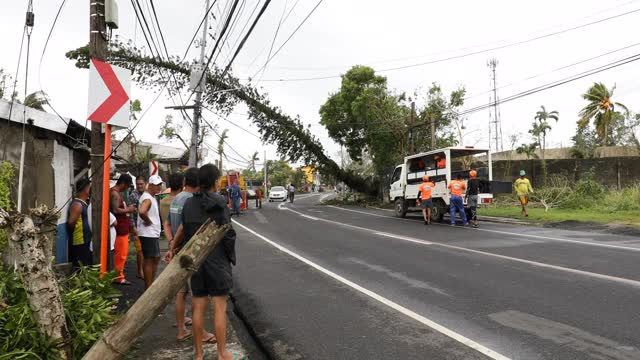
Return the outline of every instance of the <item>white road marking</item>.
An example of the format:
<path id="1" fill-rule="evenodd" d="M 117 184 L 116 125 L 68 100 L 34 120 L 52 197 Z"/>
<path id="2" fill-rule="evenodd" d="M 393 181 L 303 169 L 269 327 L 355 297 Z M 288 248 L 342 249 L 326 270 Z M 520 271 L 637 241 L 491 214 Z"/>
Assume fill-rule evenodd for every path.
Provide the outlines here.
<path id="1" fill-rule="evenodd" d="M 354 228 L 359 230 L 371 232 L 377 235 L 385 236 L 422 245 L 431 245 L 466 252 L 497 258 L 510 261 L 522 263 L 536 267 L 551 269 L 574 274 L 593 278 L 622 284 L 640 288 L 640 281 L 612 276 L 581 270 L 544 263 L 503 255 L 447 244 L 436 242 L 430 242 L 415 238 L 404 236 L 398 236 L 387 233 L 378 232 L 378 231 L 336 221 L 322 218 L 318 218 L 318 220 L 338 225 Z M 290 209 L 286 209 L 300 215 L 304 214 Z M 354 210 L 343 209 L 349 211 Z"/>
<path id="2" fill-rule="evenodd" d="M 234 219 L 231 219 L 235 224 L 283 252 L 342 283 L 403 314 L 458 342 L 467 346 L 483 354 L 492 359 L 499 360 L 509 360 L 511 359 L 474 341 L 419 314 L 392 301 L 349 280 L 321 266 L 269 239 L 249 228 L 243 225 Z"/>
<path id="3" fill-rule="evenodd" d="M 498 230 L 479 228 L 473 228 L 457 227 L 457 229 L 463 229 L 471 231 L 482 231 L 514 236 L 562 242 L 573 243 L 591 246 L 616 249 L 627 250 L 636 252 L 640 252 L 640 247 L 633 247 L 610 244 L 590 242 L 585 241 L 568 239 L 523 233 L 516 233 Z M 329 207 L 345 211 L 363 214 L 371 216 L 397 220 L 414 221 L 410 219 L 400 218 L 377 214 L 351 209 L 341 208 L 341 207 L 329 205 Z M 448 226 L 448 225 L 434 223 L 435 225 Z"/>

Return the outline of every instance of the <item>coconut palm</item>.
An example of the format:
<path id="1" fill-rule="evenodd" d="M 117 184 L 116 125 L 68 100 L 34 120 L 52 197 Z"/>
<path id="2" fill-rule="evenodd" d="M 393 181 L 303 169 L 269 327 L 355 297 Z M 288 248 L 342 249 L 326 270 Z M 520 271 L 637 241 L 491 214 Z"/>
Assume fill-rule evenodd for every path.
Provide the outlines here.
<path id="1" fill-rule="evenodd" d="M 589 102 L 579 113 L 580 119 L 578 122 L 578 127 L 585 128 L 588 126 L 590 121 L 593 121 L 599 138 L 602 144 L 606 146 L 608 142 L 609 131 L 615 118 L 614 114 L 616 107 L 622 108 L 623 110 L 628 111 L 626 106 L 612 100 L 613 94 L 615 90 L 615 84 L 610 90 L 602 83 L 594 83 L 582 97 Z"/>
<path id="2" fill-rule="evenodd" d="M 219 136 L 218 147 L 219 161 L 220 171 L 222 171 L 223 167 L 223 161 L 222 159 L 224 155 L 226 158 L 226 154 L 224 150 L 224 146 L 227 138 L 228 138 L 227 131 L 228 133 L 228 129 L 224 129 L 220 135 Z"/>
<path id="3" fill-rule="evenodd" d="M 554 111 L 548 112 L 544 106 L 541 106 L 541 110 L 537 111 L 534 118 L 536 122 L 535 122 L 533 127 L 531 131 L 532 135 L 536 136 L 539 144 L 541 144 L 542 155 L 542 159 L 545 160 L 546 138 L 547 132 L 552 129 L 548 122 L 549 119 L 553 119 L 557 123 L 559 119 L 559 115 L 558 111 Z"/>
<path id="4" fill-rule="evenodd" d="M 38 91 L 28 94 L 24 100 L 24 105 L 28 107 L 42 111 L 44 111 L 44 105 L 48 105 L 48 98 L 46 93 L 42 91 Z"/>
<path id="5" fill-rule="evenodd" d="M 527 144 L 523 144 L 517 148 L 516 149 L 516 153 L 520 154 L 524 154 L 527 158 L 528 159 L 534 158 L 534 159 L 538 158 L 538 156 L 535 152 L 539 144 L 534 142 L 535 143 Z"/>
<path id="6" fill-rule="evenodd" d="M 256 162 L 260 160 L 258 156 L 258 151 L 254 152 L 250 159 L 249 164 L 249 169 L 253 171 L 251 172 L 256 172 Z"/>

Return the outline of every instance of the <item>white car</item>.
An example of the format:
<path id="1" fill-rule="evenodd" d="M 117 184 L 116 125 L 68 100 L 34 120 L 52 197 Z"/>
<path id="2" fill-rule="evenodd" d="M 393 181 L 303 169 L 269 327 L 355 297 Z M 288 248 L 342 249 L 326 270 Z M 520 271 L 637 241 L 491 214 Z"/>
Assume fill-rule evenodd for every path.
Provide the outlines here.
<path id="1" fill-rule="evenodd" d="M 275 186 L 273 187 L 272 187 L 269 193 L 269 202 L 277 201 L 281 201 L 283 202 L 287 200 L 287 192 L 285 188 L 281 186 Z"/>

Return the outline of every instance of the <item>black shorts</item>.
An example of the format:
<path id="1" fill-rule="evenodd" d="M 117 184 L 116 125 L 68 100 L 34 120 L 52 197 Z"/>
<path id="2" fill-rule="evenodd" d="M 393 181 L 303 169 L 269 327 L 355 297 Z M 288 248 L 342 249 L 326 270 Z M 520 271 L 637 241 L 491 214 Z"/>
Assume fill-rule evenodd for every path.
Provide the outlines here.
<path id="1" fill-rule="evenodd" d="M 428 199 L 426 200 L 422 200 L 421 203 L 421 208 L 424 209 L 431 209 L 432 207 L 432 199 Z"/>
<path id="2" fill-rule="evenodd" d="M 149 258 L 160 257 L 159 238 L 145 237 L 139 236 L 142 248 L 143 258 Z"/>
<path id="3" fill-rule="evenodd" d="M 210 255 L 206 258 L 204 263 L 200 267 L 191 277 L 191 289 L 193 297 L 224 296 L 229 294 L 233 286 L 231 265 L 224 251 L 223 246 L 216 246 Z"/>

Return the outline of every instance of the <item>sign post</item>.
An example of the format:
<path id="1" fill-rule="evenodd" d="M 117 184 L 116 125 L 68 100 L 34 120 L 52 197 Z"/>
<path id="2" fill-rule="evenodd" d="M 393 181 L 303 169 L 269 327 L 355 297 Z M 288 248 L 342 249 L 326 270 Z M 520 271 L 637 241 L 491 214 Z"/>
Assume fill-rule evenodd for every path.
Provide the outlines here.
<path id="1" fill-rule="evenodd" d="M 101 273 L 105 273 L 107 269 L 107 259 L 109 239 L 109 204 L 111 141 L 112 126 L 128 128 L 130 107 L 125 105 L 129 103 L 130 74 L 129 70 L 111 65 L 95 59 L 91 59 L 89 95 L 89 113 L 88 120 L 104 124 L 104 145 L 103 182 L 102 197 L 100 259 Z"/>

